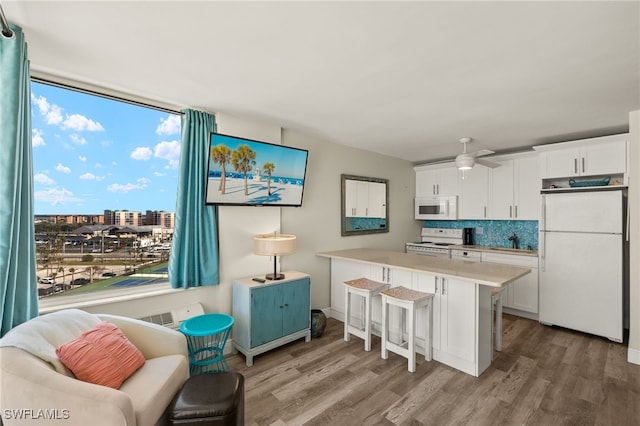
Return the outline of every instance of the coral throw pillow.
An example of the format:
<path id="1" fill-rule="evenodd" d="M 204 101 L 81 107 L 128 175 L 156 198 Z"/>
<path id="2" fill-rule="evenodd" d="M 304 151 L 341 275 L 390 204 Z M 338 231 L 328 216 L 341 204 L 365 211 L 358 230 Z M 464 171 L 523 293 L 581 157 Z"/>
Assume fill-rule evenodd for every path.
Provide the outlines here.
<path id="1" fill-rule="evenodd" d="M 80 336 L 56 349 L 56 353 L 62 363 L 73 372 L 77 379 L 88 382 L 118 389 L 127 378 L 144 365 L 145 359 L 141 352 L 133 345 L 116 325 L 103 321 L 93 329 L 84 333 Z"/>

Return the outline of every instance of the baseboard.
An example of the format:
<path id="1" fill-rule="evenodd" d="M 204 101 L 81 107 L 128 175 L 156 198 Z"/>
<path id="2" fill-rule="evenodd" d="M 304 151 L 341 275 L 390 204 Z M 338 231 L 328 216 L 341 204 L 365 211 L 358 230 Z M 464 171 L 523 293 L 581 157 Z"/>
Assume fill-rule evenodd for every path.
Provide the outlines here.
<path id="1" fill-rule="evenodd" d="M 640 350 L 636 349 L 628 348 L 628 357 L 627 359 L 629 363 L 640 365 Z"/>

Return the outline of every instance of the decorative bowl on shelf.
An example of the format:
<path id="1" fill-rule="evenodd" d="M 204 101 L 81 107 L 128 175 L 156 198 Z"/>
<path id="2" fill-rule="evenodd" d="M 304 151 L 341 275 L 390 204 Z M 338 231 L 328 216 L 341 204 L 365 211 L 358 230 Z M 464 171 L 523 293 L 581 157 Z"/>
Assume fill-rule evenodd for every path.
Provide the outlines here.
<path id="1" fill-rule="evenodd" d="M 577 181 L 573 179 L 570 179 L 569 182 L 570 187 L 574 188 L 579 187 L 586 187 L 605 186 L 609 185 L 610 181 L 611 181 L 611 177 L 607 177 L 600 180 L 581 181 Z"/>

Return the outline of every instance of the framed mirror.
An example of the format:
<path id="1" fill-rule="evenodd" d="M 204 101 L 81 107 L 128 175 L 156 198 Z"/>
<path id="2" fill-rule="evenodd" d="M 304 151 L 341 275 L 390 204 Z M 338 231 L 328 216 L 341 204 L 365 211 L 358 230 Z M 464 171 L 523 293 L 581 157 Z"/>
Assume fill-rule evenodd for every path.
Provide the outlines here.
<path id="1" fill-rule="evenodd" d="M 342 227 L 341 232 L 342 236 L 356 235 L 388 232 L 389 225 L 388 192 L 388 179 L 374 178 L 341 174 L 341 219 Z"/>

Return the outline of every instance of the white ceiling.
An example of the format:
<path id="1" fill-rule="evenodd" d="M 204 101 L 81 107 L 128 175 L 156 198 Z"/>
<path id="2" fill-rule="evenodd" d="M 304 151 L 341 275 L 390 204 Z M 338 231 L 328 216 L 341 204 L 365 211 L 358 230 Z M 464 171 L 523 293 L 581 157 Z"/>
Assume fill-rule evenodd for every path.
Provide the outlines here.
<path id="1" fill-rule="evenodd" d="M 22 26 L 27 39 L 32 71 L 113 89 L 176 106 L 223 112 L 296 130 L 326 140 L 405 159 L 417 163 L 452 158 L 462 150 L 457 140 L 465 135 L 475 138 L 468 150 L 489 149 L 501 152 L 539 144 L 628 131 L 628 112 L 640 109 L 640 1 L 473 2 L 184 2 L 125 2 L 1 1 L 8 21 Z"/>

